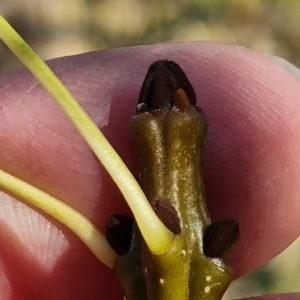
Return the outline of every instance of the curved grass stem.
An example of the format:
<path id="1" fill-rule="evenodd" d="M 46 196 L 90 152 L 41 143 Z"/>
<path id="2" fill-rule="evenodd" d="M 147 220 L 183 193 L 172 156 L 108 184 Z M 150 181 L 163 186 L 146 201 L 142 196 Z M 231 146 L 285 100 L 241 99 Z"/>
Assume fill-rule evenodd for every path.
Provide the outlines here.
<path id="1" fill-rule="evenodd" d="M 63 84 L 20 36 L 14 30 L 0 14 L 0 37 L 11 50 L 32 73 L 39 81 L 54 99 L 60 107 L 69 118 L 88 144 L 92 149 L 118 186 L 124 196 L 134 215 L 138 225 L 145 240 L 152 253 L 159 255 L 163 254 L 169 250 L 173 239 L 173 235 L 164 225 L 159 219 L 151 207 L 140 187 L 124 163 L 94 123 Z"/>
<path id="2" fill-rule="evenodd" d="M 22 199 L 45 212 L 65 225 L 75 233 L 87 246 L 95 255 L 99 260 L 112 269 L 116 258 L 116 253 L 111 248 L 103 235 L 96 226 L 92 224 L 89 220 L 77 211 L 64 203 L 35 187 L 1 170 L 0 171 L 0 187 L 14 195 Z"/>

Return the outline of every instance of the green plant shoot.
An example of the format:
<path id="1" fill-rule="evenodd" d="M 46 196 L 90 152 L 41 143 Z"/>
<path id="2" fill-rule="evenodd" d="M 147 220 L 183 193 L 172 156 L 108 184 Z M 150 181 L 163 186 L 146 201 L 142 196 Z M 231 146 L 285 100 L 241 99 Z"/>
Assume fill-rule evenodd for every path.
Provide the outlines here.
<path id="1" fill-rule="evenodd" d="M 212 224 L 207 210 L 203 180 L 203 154 L 207 129 L 204 113 L 197 105 L 195 92 L 186 75 L 177 63 L 166 60 L 157 61 L 150 66 L 140 93 L 136 114 L 133 118 L 131 127 L 140 169 L 140 187 L 125 165 L 100 131 L 76 100 L 49 68 L 11 27 L 0 15 L 0 38 L 23 63 L 46 89 L 80 133 L 99 159 L 121 191 L 133 213 L 135 221 L 118 215 L 112 216 L 107 222 L 106 240 L 103 234 L 85 217 L 59 200 L 29 184 L 5 172 L 0 169 L 0 187 L 6 191 L 44 211 L 67 226 L 86 244 L 99 260 L 115 271 L 123 288 L 127 300 L 220 300 L 232 280 L 232 271 L 229 265 L 228 256 L 239 236 L 238 224 L 235 220 L 227 219 Z"/>

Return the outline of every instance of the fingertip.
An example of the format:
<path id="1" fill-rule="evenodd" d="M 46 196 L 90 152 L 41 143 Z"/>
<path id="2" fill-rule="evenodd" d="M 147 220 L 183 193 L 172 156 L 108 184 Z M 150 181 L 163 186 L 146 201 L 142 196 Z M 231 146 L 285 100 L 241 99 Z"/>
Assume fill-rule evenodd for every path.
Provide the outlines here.
<path id="1" fill-rule="evenodd" d="M 178 62 L 187 74 L 195 89 L 199 106 L 203 108 L 209 123 L 209 130 L 205 160 L 205 179 L 210 210 L 214 219 L 234 216 L 241 224 L 241 239 L 232 259 L 237 275 L 242 275 L 263 264 L 287 246 L 300 233 L 296 225 L 300 209 L 298 204 L 300 169 L 299 145 L 300 117 L 298 117 L 300 88 L 298 83 L 284 70 L 266 57 L 245 48 L 211 43 L 177 43 L 110 50 L 54 60 L 49 63 L 56 73 L 75 95 L 131 169 L 135 171 L 136 167 L 129 126 L 137 102 L 139 90 L 148 67 L 154 60 L 167 58 Z M 48 172 L 42 183 L 37 176 L 42 172 L 33 171 L 26 150 L 21 156 L 14 140 L 7 144 L 8 136 L 20 129 L 20 122 L 27 126 L 26 118 L 20 119 L 16 111 L 11 117 L 20 120 L 12 126 L 2 127 L 6 133 L 1 135 L 3 145 L 9 145 L 1 159 L 1 164 L 7 164 L 20 175 L 42 187 L 53 190 L 74 205 L 80 210 L 85 211 L 84 205 L 91 208 L 86 210 L 97 224 L 102 225 L 110 213 L 119 213 L 127 210 L 122 197 L 103 168 L 97 162 L 85 144 L 66 119 L 52 103 L 50 98 L 28 73 L 22 71 L 19 75 L 13 74 L 7 77 L 1 99 L 9 109 L 17 98 L 21 98 L 25 108 L 32 107 L 25 114 L 33 116 L 38 113 L 39 122 L 43 123 L 52 118 L 52 124 L 47 124 L 50 131 L 51 148 L 43 137 L 43 130 L 35 131 L 35 138 L 40 139 L 40 146 L 32 151 L 31 159 L 38 159 L 40 163 L 32 165 Z M 55 164 L 57 157 L 57 147 L 64 155 L 60 164 Z M 58 131 L 63 140 L 70 140 L 65 144 L 54 138 Z M 77 151 L 72 152 L 72 140 L 75 136 Z M 25 142 L 34 139 L 32 135 L 25 135 Z M 74 170 L 74 162 L 81 170 Z M 35 126 L 32 118 L 29 126 Z M 54 163 L 49 169 L 49 160 Z M 40 156 L 42 148 L 45 154 Z M 66 184 L 66 177 L 71 184 Z"/>

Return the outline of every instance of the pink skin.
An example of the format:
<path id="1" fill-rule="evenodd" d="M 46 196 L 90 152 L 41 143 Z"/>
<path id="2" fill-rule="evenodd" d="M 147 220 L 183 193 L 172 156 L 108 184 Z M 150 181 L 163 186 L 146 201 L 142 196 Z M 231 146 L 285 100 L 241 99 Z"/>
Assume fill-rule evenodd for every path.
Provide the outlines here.
<path id="1" fill-rule="evenodd" d="M 167 58 L 178 62 L 187 74 L 196 90 L 199 105 L 205 111 L 209 124 L 209 130 L 205 155 L 205 179 L 210 212 L 213 220 L 229 217 L 235 218 L 240 222 L 241 238 L 231 258 L 236 278 L 260 267 L 287 247 L 299 235 L 300 193 L 300 85 L 293 77 L 268 58 L 244 48 L 208 43 L 190 43 L 186 44 L 168 44 L 111 50 L 58 59 L 49 62 L 51 67 L 81 103 L 133 172 L 137 174 L 129 127 L 130 120 L 134 114 L 139 90 L 148 67 L 154 60 Z M 71 124 L 45 91 L 26 70 L 19 70 L 3 75 L 0 79 L 0 168 L 5 170 L 31 183 L 64 201 L 83 213 L 102 229 L 105 220 L 112 213 L 129 213 L 124 200 L 109 176 Z M 105 299 L 122 300 L 122 293 L 112 272 L 96 259 L 74 234 L 53 219 L 0 192 L 0 298 L 4 300 L 45 299 Z M 281 296 L 286 299 L 299 299 L 299 294 Z"/>

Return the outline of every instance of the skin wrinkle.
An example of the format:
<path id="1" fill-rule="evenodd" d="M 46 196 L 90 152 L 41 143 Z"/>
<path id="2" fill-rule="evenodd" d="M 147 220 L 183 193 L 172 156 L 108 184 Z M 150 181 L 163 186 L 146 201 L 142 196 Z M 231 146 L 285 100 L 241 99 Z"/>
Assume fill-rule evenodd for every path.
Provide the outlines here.
<path id="1" fill-rule="evenodd" d="M 256 158 L 259 152 L 258 153 L 256 153 Z M 253 157 L 251 159 L 253 161 Z M 260 166 L 258 165 L 258 167 Z M 260 151 L 260 152 L 262 152 Z M 260 154 L 262 154 L 260 153 Z M 246 149 L 245 149 L 246 150 Z M 259 149 L 258 149 L 259 150 Z M 255 185 L 254 186 L 255 186 Z"/>
<path id="2" fill-rule="evenodd" d="M 4 300 L 10 300 L 11 298 L 11 286 L 6 275 L 4 271 L 4 264 L 2 260 L 0 258 L 0 283 L 1 299 Z"/>
<path id="3" fill-rule="evenodd" d="M 205 155 L 205 177 L 207 194 L 213 219 L 221 218 L 223 213 L 230 217 L 236 217 L 241 223 L 241 239 L 232 257 L 234 268 L 238 276 L 249 272 L 286 247 L 299 233 L 299 228 L 295 228 L 300 210 L 296 200 L 298 196 L 288 189 L 282 189 L 282 196 L 286 204 L 281 203 L 283 199 L 272 200 L 266 190 L 272 187 L 267 183 L 273 172 L 262 174 L 248 186 L 249 176 L 256 177 L 256 167 L 263 163 L 262 158 L 252 154 L 263 146 L 268 151 L 273 153 L 274 165 L 280 170 L 284 165 L 289 173 L 274 181 L 274 186 L 299 186 L 299 159 L 290 161 L 299 155 L 293 149 L 298 149 L 299 139 L 300 121 L 297 115 L 300 90 L 298 83 L 288 74 L 265 57 L 243 48 L 207 43 L 178 44 L 147 46 L 94 53 L 55 60 L 48 63 L 56 69 L 64 66 L 62 79 L 72 91 L 78 85 L 77 80 L 85 82 L 79 85 L 84 91 L 76 89 L 75 94 L 89 112 L 97 111 L 99 107 L 98 102 L 109 108 L 101 117 L 105 120 L 104 132 L 132 170 L 135 170 L 134 156 L 127 127 L 134 112 L 138 93 L 149 64 L 156 59 L 168 58 L 177 61 L 186 72 L 196 91 L 199 105 L 203 108 L 209 122 L 208 140 Z M 96 300 L 100 293 L 105 299 L 122 300 L 122 295 L 110 272 L 96 262 L 88 251 L 78 243 L 73 243 L 76 239 L 68 231 L 66 235 L 72 242 L 67 254 L 61 257 L 52 278 L 47 279 L 62 289 L 70 288 L 82 279 L 82 287 L 74 293 L 67 291 L 75 300 L 85 298 L 87 293 Z M 50 190 L 62 195 L 63 200 L 76 203 L 79 190 L 85 199 L 85 205 L 78 205 L 81 211 L 96 202 L 92 219 L 100 226 L 110 213 L 128 212 L 121 196 L 116 190 L 105 172 L 92 156 L 77 159 L 82 162 L 82 168 L 98 167 L 102 178 L 101 188 L 96 178 L 90 178 L 73 172 L 66 164 L 62 166 L 69 175 L 69 180 L 78 186 L 67 191 L 58 178 L 54 186 L 50 173 L 48 180 L 43 183 Z M 33 79 L 23 71 L 16 71 L 1 77 L 0 87 L 4 86 L 6 97 L 0 92 L 0 103 L 19 101 L 29 104 L 37 96 L 39 106 L 46 105 L 54 118 L 62 118 L 47 95 L 38 87 L 24 100 L 23 92 Z M 272 107 L 288 110 L 288 114 L 278 114 L 278 128 L 270 127 L 268 113 Z M 7 148 L 12 157 L 16 157 L 15 168 L 21 174 L 25 174 L 29 181 L 35 180 L 30 173 L 31 169 L 25 170 L 17 163 L 18 155 L 16 150 Z M 272 223 L 280 211 L 290 217 L 278 228 Z M 273 205 L 262 208 L 260 203 L 263 193 L 270 204 L 275 203 L 277 213 L 267 212 L 263 209 L 275 209 Z M 48 160 L 55 162 L 54 156 L 50 158 L 51 152 L 45 149 L 46 157 L 37 156 L 41 166 Z M 94 84 L 89 87 L 90 74 L 102 79 L 98 88 Z M 284 153 L 278 156 L 264 139 L 267 135 L 273 141 L 278 153 Z M 92 288 L 84 291 L 84 280 L 93 280 Z M 269 231 L 277 230 L 278 239 L 275 244 Z M 47 284 L 43 284 L 44 288 L 36 286 L 42 296 L 46 294 Z M 287 131 L 292 133 L 284 143 L 280 143 Z M 0 160 L 0 168 L 6 163 L 5 154 Z M 75 266 L 80 266 L 82 270 L 80 274 L 74 270 Z M 293 153 L 287 167 L 285 158 Z M 68 122 L 64 121 L 62 127 L 68 131 Z M 48 289 L 51 295 L 55 295 L 56 289 Z M 11 138 L 15 138 L 13 128 L 10 128 Z M 254 156 L 258 159 L 256 164 L 250 162 Z M 37 110 L 37 107 L 31 107 L 28 113 L 34 113 L 31 109 Z M 18 288 L 14 281 L 13 290 Z M 88 191 L 81 190 L 89 186 Z M 260 129 L 265 133 L 262 137 Z M 0 148 L 4 144 L 0 140 Z M 60 166 L 60 158 L 56 162 Z M 36 136 L 42 135 L 41 130 Z M 235 79 L 240 83 L 235 85 Z M 85 265 L 79 258 L 84 259 Z M 0 245 L 4 240 L 0 238 Z"/>
<path id="4" fill-rule="evenodd" d="M 26 92 L 25 90 L 25 94 L 30 94 L 32 90 L 33 91 L 38 85 L 41 85 L 37 82 L 35 82 L 33 83 L 28 88 Z"/>
<path id="5" fill-rule="evenodd" d="M 63 115 L 51 101 L 49 101 L 50 105 L 40 104 L 32 104 L 31 101 L 28 107 L 34 112 L 37 108 L 41 114 L 34 113 L 36 120 L 31 114 L 25 113 L 26 109 L 22 108 L 17 120 L 8 119 L 12 128 L 18 128 L 18 135 L 9 142 L 16 146 L 15 153 L 23 153 L 23 164 L 26 169 L 26 173 L 32 174 L 36 174 L 37 178 L 36 182 L 39 184 L 50 175 L 48 170 L 54 169 L 52 163 L 57 163 L 57 157 L 60 157 L 63 172 L 66 172 L 63 166 L 70 156 L 70 153 L 73 149 L 73 154 L 77 153 L 77 157 L 81 157 L 81 161 L 77 163 L 77 172 L 84 176 L 83 170 L 87 173 L 91 172 L 94 177 L 94 181 L 100 182 L 99 173 L 99 169 L 94 165 L 89 168 L 81 162 L 86 158 L 89 160 L 93 155 L 89 149 L 86 144 L 82 144 L 82 140 L 68 120 L 66 120 L 69 124 L 67 129 L 63 122 L 57 120 L 57 115 L 63 117 Z M 62 135 L 66 135 L 67 139 L 71 137 L 71 143 L 62 144 L 60 141 L 54 141 L 52 133 L 52 125 L 59 128 L 65 127 L 63 131 L 60 129 Z M 48 156 L 44 164 L 36 163 L 36 156 L 44 157 L 43 151 L 43 147 L 52 151 L 52 155 Z M 52 175 L 52 180 L 55 185 L 59 185 L 60 179 L 56 179 L 62 171 Z M 35 131 L 44 131 L 44 134 L 36 137 L 34 132 L 26 130 L 28 127 L 33 127 Z M 91 216 L 91 212 L 93 212 L 93 204 L 83 210 L 87 216 Z M 77 186 L 76 182 L 70 181 L 69 189 Z M 25 118 L 27 126 L 23 128 L 19 125 Z M 13 106 L 13 113 L 18 113 L 17 107 Z M 10 166 L 8 170 L 12 170 L 11 165 L 15 165 L 10 160 Z M 42 87 L 37 87 L 38 93 Z M 75 203 L 74 207 L 78 209 L 78 205 Z M 59 195 L 58 198 L 67 198 Z M 93 188 L 90 193 L 95 193 Z M 77 143 L 80 147 L 75 148 Z M 48 125 L 49 130 L 45 130 Z M 31 124 L 40 124 L 36 126 Z M 65 153 L 63 156 L 59 153 Z M 73 165 L 73 159 L 70 165 Z M 41 188 L 46 187 L 43 184 Z M 70 151 L 66 152 L 69 147 Z M 74 154 L 72 157 L 77 158 Z M 80 201 L 84 201 L 83 197 Z"/>
<path id="6" fill-rule="evenodd" d="M 3 227 L 3 222 L 9 227 L 22 244 L 24 248 L 28 251 L 44 271 L 51 272 L 52 268 L 53 268 L 58 257 L 63 254 L 68 247 L 68 242 L 63 233 L 53 226 L 49 226 L 50 222 L 41 216 L 39 212 L 34 211 L 24 204 L 18 201 L 13 200 L 8 196 L 4 197 L 1 197 L 1 204 L 0 214 Z M 49 251 L 48 245 L 50 241 L 53 243 L 54 247 L 53 252 Z M 52 237 L 51 241 L 48 237 Z M 55 241 L 52 239 L 56 237 Z"/>

